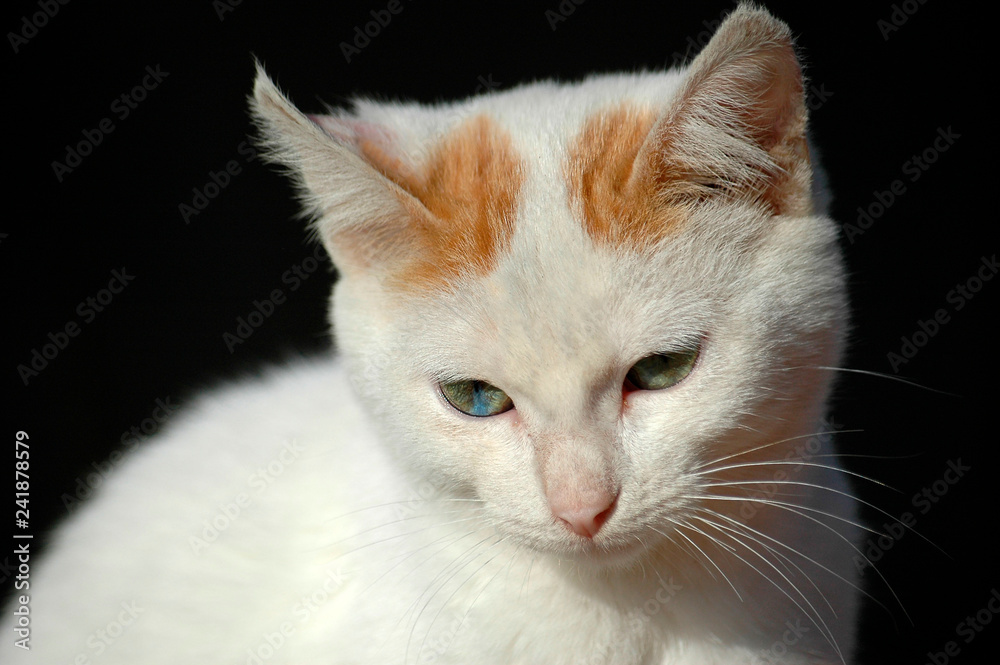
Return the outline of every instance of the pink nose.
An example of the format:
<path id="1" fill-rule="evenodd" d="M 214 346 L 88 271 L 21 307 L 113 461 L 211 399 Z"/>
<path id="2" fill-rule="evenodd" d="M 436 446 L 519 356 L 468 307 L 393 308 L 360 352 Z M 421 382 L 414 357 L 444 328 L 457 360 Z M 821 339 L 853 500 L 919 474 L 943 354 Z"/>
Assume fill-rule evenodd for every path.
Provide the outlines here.
<path id="1" fill-rule="evenodd" d="M 616 504 L 617 496 L 604 493 L 600 493 L 588 497 L 586 501 L 562 502 L 550 500 L 550 507 L 554 516 L 576 534 L 585 538 L 593 538 L 598 532 L 613 512 Z"/>

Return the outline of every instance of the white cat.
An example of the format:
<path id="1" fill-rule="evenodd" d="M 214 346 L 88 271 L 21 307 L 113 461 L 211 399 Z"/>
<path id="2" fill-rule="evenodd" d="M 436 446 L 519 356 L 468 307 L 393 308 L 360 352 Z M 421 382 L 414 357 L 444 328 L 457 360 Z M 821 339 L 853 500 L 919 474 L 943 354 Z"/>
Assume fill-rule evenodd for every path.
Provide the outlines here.
<path id="1" fill-rule="evenodd" d="M 537 83 L 438 107 L 366 101 L 324 116 L 304 116 L 259 71 L 252 106 L 272 158 L 290 170 L 340 275 L 331 303 L 339 357 L 309 361 L 205 397 L 142 451 L 55 535 L 30 584 L 30 652 L 12 646 L 17 622 L 4 613 L 3 663 L 407 664 L 411 663 L 680 665 L 851 662 L 857 608 L 855 503 L 830 443 L 823 411 L 848 319 L 835 224 L 827 217 L 810 158 L 802 76 L 787 26 L 763 11 L 741 5 L 688 68 L 657 73 L 597 76 L 576 84 Z"/>

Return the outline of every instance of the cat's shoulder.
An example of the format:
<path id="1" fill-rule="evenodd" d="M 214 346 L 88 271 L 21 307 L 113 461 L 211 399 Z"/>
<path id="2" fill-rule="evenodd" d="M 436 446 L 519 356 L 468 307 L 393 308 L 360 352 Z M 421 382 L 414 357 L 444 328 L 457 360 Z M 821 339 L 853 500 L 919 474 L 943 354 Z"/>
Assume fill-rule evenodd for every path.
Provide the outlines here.
<path id="1" fill-rule="evenodd" d="M 120 533 L 122 524 L 157 522 L 163 531 L 169 524 L 182 532 L 198 533 L 202 519 L 212 520 L 228 506 L 247 507 L 266 494 L 287 506 L 303 498 L 312 478 L 330 471 L 375 464 L 367 420 L 339 359 L 324 355 L 267 368 L 237 380 L 229 380 L 180 402 L 157 434 L 118 451 L 110 461 L 97 461 L 90 467 L 102 470 L 91 484 L 94 493 L 80 506 L 81 518 L 67 526 L 83 539 L 106 537 L 109 527 Z"/>

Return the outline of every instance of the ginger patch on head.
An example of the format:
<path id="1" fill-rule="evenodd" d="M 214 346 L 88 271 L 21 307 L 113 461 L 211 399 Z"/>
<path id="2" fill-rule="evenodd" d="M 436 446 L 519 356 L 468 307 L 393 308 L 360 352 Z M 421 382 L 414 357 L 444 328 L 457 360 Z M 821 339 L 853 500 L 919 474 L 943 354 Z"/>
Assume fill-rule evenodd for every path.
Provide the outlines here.
<path id="1" fill-rule="evenodd" d="M 417 248 L 412 257 L 394 276 L 399 286 L 409 289 L 425 289 L 443 286 L 462 273 L 485 274 L 492 270 L 513 236 L 520 192 L 524 178 L 524 169 L 508 134 L 486 115 L 467 119 L 433 147 L 424 163 L 412 166 L 382 150 L 376 143 L 360 142 L 359 149 L 365 159 L 400 188 L 398 195 L 401 203 L 410 216 L 408 233 L 412 233 Z"/>
<path id="2" fill-rule="evenodd" d="M 637 170 L 637 159 L 657 119 L 654 111 L 622 104 L 592 115 L 571 143 L 565 170 L 572 208 L 579 216 L 586 232 L 597 245 L 641 251 L 654 245 L 674 229 L 683 219 L 683 210 L 667 204 L 659 194 L 657 180 Z"/>

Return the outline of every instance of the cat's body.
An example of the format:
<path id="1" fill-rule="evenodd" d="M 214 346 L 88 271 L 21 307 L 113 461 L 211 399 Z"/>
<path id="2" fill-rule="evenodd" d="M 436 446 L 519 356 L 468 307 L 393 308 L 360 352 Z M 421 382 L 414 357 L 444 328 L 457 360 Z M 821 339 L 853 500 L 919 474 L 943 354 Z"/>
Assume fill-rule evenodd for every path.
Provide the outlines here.
<path id="1" fill-rule="evenodd" d="M 440 107 L 360 102 L 354 112 L 307 119 L 260 74 L 254 108 L 274 158 L 295 172 L 341 275 L 331 317 L 343 359 L 315 361 L 205 398 L 129 464 L 56 538 L 31 587 L 32 648 L 21 662 L 175 663 L 447 663 L 679 665 L 850 662 L 856 611 L 854 506 L 822 421 L 831 372 L 841 353 L 846 307 L 835 228 L 816 198 L 806 137 L 802 80 L 786 27 L 766 14 L 740 8 L 688 70 L 598 77 L 573 85 L 542 83 Z M 654 386 L 634 370 L 651 357 Z"/>

